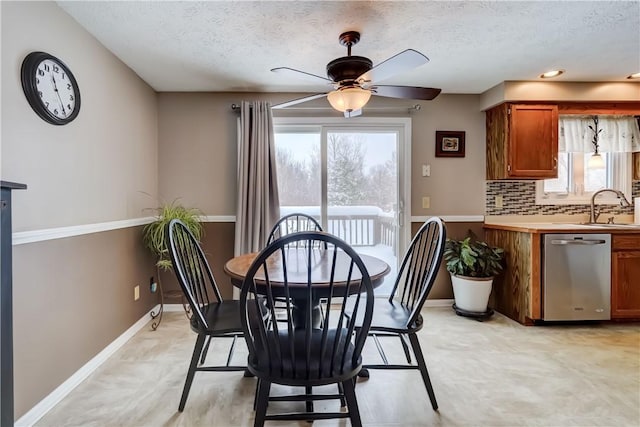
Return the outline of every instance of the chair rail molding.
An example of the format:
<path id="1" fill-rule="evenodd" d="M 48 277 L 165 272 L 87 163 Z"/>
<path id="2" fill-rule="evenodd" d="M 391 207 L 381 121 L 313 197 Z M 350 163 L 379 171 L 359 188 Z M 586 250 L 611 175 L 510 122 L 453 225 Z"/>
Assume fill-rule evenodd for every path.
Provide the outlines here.
<path id="1" fill-rule="evenodd" d="M 13 238 L 12 245 L 18 245 L 76 236 L 119 229 L 145 225 L 153 221 L 155 217 L 143 217 L 137 218 L 97 223 L 52 228 L 35 230 L 16 232 L 12 234 Z M 229 215 L 221 215 L 219 216 L 206 216 L 202 217 L 203 222 L 235 222 L 235 216 Z"/>
<path id="2" fill-rule="evenodd" d="M 443 221 L 448 222 L 484 222 L 484 215 L 433 215 L 429 216 L 411 216 L 411 222 L 416 223 L 423 222 L 427 221 L 430 217 L 436 216 L 440 217 Z"/>

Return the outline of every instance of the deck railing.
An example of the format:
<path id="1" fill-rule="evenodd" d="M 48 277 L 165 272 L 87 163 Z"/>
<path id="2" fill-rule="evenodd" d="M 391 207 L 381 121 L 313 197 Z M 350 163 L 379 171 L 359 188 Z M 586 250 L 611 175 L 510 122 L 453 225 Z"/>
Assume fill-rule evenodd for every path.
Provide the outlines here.
<path id="1" fill-rule="evenodd" d="M 380 208 L 373 206 L 341 206 L 329 208 L 326 231 L 339 237 L 354 246 L 374 246 L 380 244 L 392 247 L 395 252 L 396 244 L 396 222 L 394 214 L 383 212 Z M 281 207 L 281 216 L 298 211 L 312 216 L 320 222 L 319 207 L 300 206 L 302 207 Z"/>

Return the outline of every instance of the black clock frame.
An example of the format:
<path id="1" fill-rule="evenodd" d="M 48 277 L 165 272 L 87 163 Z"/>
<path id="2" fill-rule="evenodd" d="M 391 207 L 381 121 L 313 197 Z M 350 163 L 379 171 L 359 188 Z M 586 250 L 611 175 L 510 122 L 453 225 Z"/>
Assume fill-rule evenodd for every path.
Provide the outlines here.
<path id="1" fill-rule="evenodd" d="M 78 84 L 73 74 L 70 70 L 61 60 L 54 56 L 44 52 L 32 52 L 27 55 L 23 61 L 21 69 L 21 81 L 24 93 L 31 107 L 37 115 L 47 122 L 56 125 L 64 125 L 69 123 L 76 118 L 80 110 L 81 99 Z M 48 111 L 45 105 L 43 104 L 36 86 L 36 72 L 39 64 L 46 59 L 53 60 L 63 69 L 72 85 L 75 96 L 75 106 L 72 114 L 65 118 L 61 118 L 57 117 Z"/>

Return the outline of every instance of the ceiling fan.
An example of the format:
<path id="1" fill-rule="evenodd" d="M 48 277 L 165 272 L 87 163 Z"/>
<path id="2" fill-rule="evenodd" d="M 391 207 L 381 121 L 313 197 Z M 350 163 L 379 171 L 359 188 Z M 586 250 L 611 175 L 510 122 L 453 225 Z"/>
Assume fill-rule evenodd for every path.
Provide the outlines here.
<path id="1" fill-rule="evenodd" d="M 374 66 L 371 60 L 365 57 L 351 55 L 351 49 L 360 39 L 360 33 L 355 31 L 348 31 L 339 36 L 340 44 L 347 47 L 347 56 L 334 59 L 326 65 L 328 78 L 287 67 L 280 67 L 270 70 L 285 75 L 300 78 L 317 83 L 321 82 L 332 85 L 334 90 L 324 93 L 315 94 L 276 105 L 272 108 L 284 108 L 326 96 L 329 102 L 333 108 L 344 113 L 345 117 L 353 117 L 361 114 L 361 109 L 369 100 L 372 95 L 394 98 L 432 100 L 440 93 L 441 89 L 420 87 L 381 85 L 376 83 L 425 64 L 430 60 L 426 56 L 416 50 L 410 49 L 401 52 Z"/>

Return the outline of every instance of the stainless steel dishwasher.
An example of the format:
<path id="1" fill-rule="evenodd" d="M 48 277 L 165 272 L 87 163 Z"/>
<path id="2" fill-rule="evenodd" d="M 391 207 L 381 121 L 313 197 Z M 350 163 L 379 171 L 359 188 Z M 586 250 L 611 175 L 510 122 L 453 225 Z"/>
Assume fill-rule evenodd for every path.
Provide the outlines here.
<path id="1" fill-rule="evenodd" d="M 544 291 L 543 312 L 543 319 L 551 321 L 584 320 L 610 320 L 611 254 L 611 234 L 571 234 L 545 234 L 543 242 L 543 287 Z"/>

